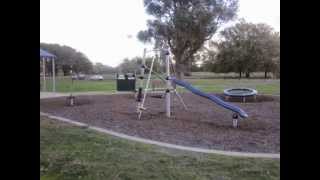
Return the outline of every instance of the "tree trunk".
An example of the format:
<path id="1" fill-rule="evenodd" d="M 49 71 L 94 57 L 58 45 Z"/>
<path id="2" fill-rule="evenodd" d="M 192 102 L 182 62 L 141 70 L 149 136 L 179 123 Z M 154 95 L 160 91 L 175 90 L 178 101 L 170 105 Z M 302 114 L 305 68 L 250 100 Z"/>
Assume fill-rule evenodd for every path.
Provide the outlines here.
<path id="1" fill-rule="evenodd" d="M 182 79 L 184 78 L 184 74 L 186 71 L 186 65 L 182 64 L 176 63 L 175 68 L 176 66 L 175 70 L 176 68 L 176 75 L 177 79 L 183 80 Z"/>
<path id="2" fill-rule="evenodd" d="M 269 72 L 265 71 L 265 79 L 267 79 L 267 73 Z"/>
<path id="3" fill-rule="evenodd" d="M 242 72 L 240 71 L 239 71 L 239 78 L 240 80 L 242 76 Z"/>
<path id="4" fill-rule="evenodd" d="M 67 76 L 68 74 L 68 70 L 66 68 L 62 68 L 63 74 L 63 76 Z"/>
<path id="5" fill-rule="evenodd" d="M 190 59 L 187 63 L 186 70 L 184 73 L 184 76 L 191 76 L 192 74 L 192 62 Z"/>
<path id="6" fill-rule="evenodd" d="M 246 78 L 250 78 L 250 73 L 248 72 L 245 73 Z"/>
<path id="7" fill-rule="evenodd" d="M 182 72 L 176 72 L 176 75 L 177 79 L 183 80 L 184 78 L 184 73 Z"/>

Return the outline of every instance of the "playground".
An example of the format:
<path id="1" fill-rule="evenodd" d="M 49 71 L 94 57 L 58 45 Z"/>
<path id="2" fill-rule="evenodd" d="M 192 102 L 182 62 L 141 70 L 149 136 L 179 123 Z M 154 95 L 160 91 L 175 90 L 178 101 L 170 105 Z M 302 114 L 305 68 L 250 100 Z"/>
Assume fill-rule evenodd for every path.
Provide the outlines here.
<path id="1" fill-rule="evenodd" d="M 279 179 L 280 141 L 280 80 L 242 79 L 209 78 L 205 77 L 179 79 L 175 77 L 175 73 L 167 50 L 166 56 L 161 60 L 165 66 L 165 73 L 160 73 L 153 70 L 154 57 L 149 68 L 144 62 L 144 58 L 140 67 L 140 75 L 129 77 L 127 73 L 122 80 L 118 74 L 100 81 L 80 80 L 73 80 L 70 76 L 60 79 L 53 74 L 51 78 L 44 75 L 41 79 L 44 85 L 40 94 L 40 174 L 42 179 L 72 179 L 84 177 L 88 179 L 151 179 L 194 179 L 198 178 L 223 179 L 228 176 L 237 179 Z M 43 64 L 47 61 L 51 61 L 54 70 L 55 56 L 50 54 L 41 55 Z M 160 82 L 162 87 L 158 88 L 154 86 Z M 57 121 L 63 121 L 71 124 L 68 125 Z M 77 127 L 69 125 L 74 123 Z"/>
<path id="2" fill-rule="evenodd" d="M 67 106 L 65 97 L 40 100 L 40 111 L 54 115 L 68 118 L 91 125 L 100 127 L 129 135 L 175 144 L 194 147 L 200 147 L 208 149 L 214 149 L 234 151 L 249 152 L 280 153 L 280 101 L 278 97 L 262 96 L 257 97 L 258 102 L 244 103 L 234 103 L 245 110 L 251 116 L 239 123 L 239 128 L 233 128 L 231 119 L 232 113 L 224 108 L 214 105 L 209 101 L 201 97 L 188 93 L 180 93 L 189 109 L 185 111 L 176 97 L 173 101 L 172 117 L 168 119 L 165 115 L 163 99 L 155 98 L 149 98 L 146 102 L 147 109 L 138 121 L 135 104 L 135 99 L 133 94 L 118 95 L 101 95 L 77 96 L 77 105 L 73 107 Z"/>
<path id="3" fill-rule="evenodd" d="M 183 150 L 177 154 L 186 153 L 195 153 L 216 154 L 216 160 L 220 155 L 233 156 L 239 156 L 245 158 L 260 158 L 262 163 L 266 157 L 276 159 L 269 161 L 273 167 L 268 168 L 273 174 L 263 175 L 264 171 L 260 171 L 258 176 L 267 177 L 278 177 L 277 166 L 280 155 L 280 102 L 279 81 L 259 80 L 250 85 L 253 81 L 248 79 L 244 81 L 232 79 L 228 81 L 224 79 L 182 79 L 176 78 L 169 50 L 159 49 L 166 56 L 154 56 L 150 66 L 146 65 L 143 57 L 140 67 L 140 74 L 130 73 L 121 75 L 117 74 L 114 79 L 109 79 L 96 82 L 70 79 L 66 78 L 59 82 L 53 74 L 52 79 L 43 76 L 43 90 L 40 94 L 40 119 L 49 118 L 81 126 L 78 130 L 83 131 L 82 135 L 88 139 L 88 135 L 83 133 L 93 130 L 134 142 L 137 141 L 145 144 L 137 147 L 144 147 L 151 144 L 156 145 L 158 150 L 170 152 L 169 159 L 174 159 L 172 151 Z M 48 135 L 44 135 L 43 131 L 55 132 L 54 128 L 48 129 L 50 125 L 45 122 L 42 126 L 42 137 L 40 174 L 43 174 L 42 178 L 49 179 L 60 175 L 73 177 L 92 176 L 94 170 L 89 168 L 89 165 L 76 164 L 77 168 L 71 168 L 75 162 L 69 158 L 81 159 L 83 156 L 72 157 L 68 154 L 78 151 L 73 147 L 75 138 L 70 139 L 72 146 L 65 146 L 61 157 L 57 159 L 52 158 L 53 150 L 45 147 L 52 141 L 61 143 L 63 141 L 54 138 L 43 140 Z M 156 72 L 153 68 L 154 61 L 161 61 L 166 72 Z M 50 54 L 51 60 L 45 55 L 42 59 L 44 65 L 47 60 L 55 61 L 55 56 Z M 132 152 L 121 151 L 122 155 L 132 156 Z M 79 151 L 85 151 L 83 142 Z M 131 170 L 127 170 L 122 176 L 127 176 Z M 47 87 L 52 90 L 52 95 L 48 94 Z M 221 177 L 217 174 L 210 173 L 210 176 Z M 70 136 L 76 137 L 82 133 L 76 133 Z M 165 173 L 175 174 L 167 169 Z M 109 157 L 112 152 L 103 154 Z M 141 148 L 139 153 L 146 152 Z M 104 167 L 103 172 L 110 169 Z M 221 165 L 228 164 L 225 160 Z M 245 173 L 244 180 L 249 174 Z M 63 164 L 56 164 L 62 160 Z M 159 84 L 160 88 L 153 86 Z M 93 91 L 99 89 L 100 93 Z M 94 146 L 98 145 L 102 143 L 95 143 Z M 54 62 L 51 66 L 54 70 Z M 64 91 L 67 93 L 55 93 Z M 99 151 L 105 148 L 99 147 Z M 236 161 L 235 157 L 230 161 Z M 269 163 L 263 163 L 261 167 Z M 62 169 L 68 169 L 65 173 Z M 130 173 L 130 177 L 136 176 Z M 195 175 L 189 174 L 189 178 Z M 87 160 L 93 162 L 92 158 Z M 227 176 L 234 176 L 232 173 Z M 108 140 L 110 146 L 111 139 Z M 67 165 L 71 167 L 64 168 Z M 124 166 L 123 162 L 119 163 Z M 131 162 L 130 165 L 136 164 Z"/>
<path id="4" fill-rule="evenodd" d="M 151 66 L 146 66 L 144 57 L 140 66 L 140 73 L 137 84 L 135 76 L 129 77 L 116 81 L 118 91 L 128 91 L 124 94 L 100 95 L 74 95 L 74 81 L 72 80 L 70 87 L 70 96 L 45 99 L 40 100 L 40 111 L 51 115 L 68 118 L 75 121 L 121 133 L 127 135 L 167 143 L 191 147 L 239 152 L 262 153 L 280 153 L 280 96 L 275 96 L 259 94 L 257 90 L 247 87 L 229 88 L 223 90 L 224 94 L 205 91 L 186 80 L 180 80 L 171 75 L 174 71 L 169 51 L 165 49 L 149 51 L 155 53 L 152 59 Z M 157 61 L 161 62 L 165 70 L 164 74 L 154 71 L 153 64 Z M 156 77 L 162 82 L 162 89 L 156 92 L 151 86 Z M 145 48 L 143 58 L 147 52 Z"/>
<path id="5" fill-rule="evenodd" d="M 82 2 L 72 1 L 55 1 L 41 2 L 40 35 L 40 178 L 44 180 L 105 179 L 121 180 L 174 179 L 191 180 L 198 179 L 233 180 L 280 179 L 280 14 L 276 13 L 277 7 L 274 2 L 260 2 L 256 4 L 234 0 L 186 0 L 182 1 L 160 0 Z"/>

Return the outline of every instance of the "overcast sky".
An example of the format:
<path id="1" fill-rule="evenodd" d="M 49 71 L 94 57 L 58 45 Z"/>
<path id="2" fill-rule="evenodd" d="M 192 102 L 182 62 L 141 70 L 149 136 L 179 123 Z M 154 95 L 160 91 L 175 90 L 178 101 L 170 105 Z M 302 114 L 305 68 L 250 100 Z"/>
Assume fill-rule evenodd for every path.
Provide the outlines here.
<path id="1" fill-rule="evenodd" d="M 115 66 L 119 64 L 124 58 L 128 57 L 141 56 L 145 45 L 137 41 L 136 36 L 137 32 L 146 28 L 146 21 L 148 18 L 143 7 L 143 0 L 40 0 L 40 42 L 51 43 L 56 43 L 70 46 L 87 55 L 92 62 L 101 62 L 106 65 Z M 240 8 L 238 14 L 238 18 L 244 18 L 249 22 L 257 23 L 262 22 L 271 25 L 275 30 L 280 31 L 280 0 L 240 0 Z"/>

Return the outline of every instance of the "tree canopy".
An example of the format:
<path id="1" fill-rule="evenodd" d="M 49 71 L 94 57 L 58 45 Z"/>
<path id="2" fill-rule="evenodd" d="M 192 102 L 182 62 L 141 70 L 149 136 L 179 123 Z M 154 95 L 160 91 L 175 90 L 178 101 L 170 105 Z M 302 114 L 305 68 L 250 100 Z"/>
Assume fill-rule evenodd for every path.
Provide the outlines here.
<path id="1" fill-rule="evenodd" d="M 152 15 L 155 19 L 148 20 L 147 24 L 148 28 L 147 30 L 141 31 L 137 34 L 138 39 L 144 42 L 153 42 L 156 47 L 163 46 L 168 46 L 173 54 L 175 62 L 178 78 L 182 78 L 182 73 L 189 71 L 193 61 L 194 54 L 202 47 L 203 43 L 211 38 L 222 24 L 231 20 L 235 17 L 238 6 L 238 0 L 144 0 L 144 5 L 148 14 Z"/>
<path id="2" fill-rule="evenodd" d="M 58 44 L 54 44 L 40 43 L 40 48 L 41 48 L 57 56 L 56 63 L 56 67 L 57 69 L 61 69 L 63 71 L 64 75 L 68 75 L 71 69 L 72 68 L 75 73 L 91 73 L 92 71 L 93 66 L 91 62 L 87 56 L 83 53 L 76 50 L 71 47 L 67 46 L 62 46 Z M 50 72 L 52 71 L 50 67 L 48 69 L 49 73 Z M 47 64 L 47 66 L 50 66 L 50 64 Z"/>
<path id="3" fill-rule="evenodd" d="M 241 74 L 245 73 L 248 78 L 251 72 L 261 70 L 265 72 L 265 76 L 267 76 L 267 73 L 276 70 L 280 61 L 280 37 L 279 33 L 274 31 L 270 26 L 262 23 L 256 24 L 246 22 L 242 20 L 234 26 L 224 29 L 221 33 L 222 37 L 222 41 L 218 44 L 218 53 L 216 59 L 215 65 L 220 72 L 238 72 L 241 79 Z"/>
<path id="4" fill-rule="evenodd" d="M 140 69 L 142 62 L 142 57 L 135 57 L 131 59 L 125 58 L 122 62 L 122 63 L 117 66 L 118 71 L 122 73 L 140 73 Z M 162 71 L 161 70 L 161 63 L 158 58 L 154 61 L 153 70 L 153 71 L 158 72 Z M 146 57 L 145 61 L 145 65 L 150 68 L 151 66 L 152 61 L 152 57 Z M 146 72 L 149 72 L 147 69 Z"/>
<path id="5" fill-rule="evenodd" d="M 101 63 L 95 63 L 93 66 L 93 72 L 96 74 L 110 74 L 115 73 L 117 72 L 116 68 L 110 67 L 112 66 L 105 65 Z"/>

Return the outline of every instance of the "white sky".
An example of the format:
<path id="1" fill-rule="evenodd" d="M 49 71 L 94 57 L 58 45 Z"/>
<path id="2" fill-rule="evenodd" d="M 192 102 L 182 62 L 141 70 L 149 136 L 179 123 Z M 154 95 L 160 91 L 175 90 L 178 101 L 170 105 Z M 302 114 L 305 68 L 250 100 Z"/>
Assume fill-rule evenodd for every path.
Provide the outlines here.
<path id="1" fill-rule="evenodd" d="M 143 7 L 143 0 L 40 0 L 40 42 L 51 43 L 56 43 L 70 46 L 86 54 L 92 62 L 101 62 L 104 64 L 114 66 L 118 65 L 124 58 L 128 57 L 141 56 L 145 45 L 140 42 L 135 38 L 138 31 L 146 29 L 146 21 L 148 18 Z M 245 18 L 247 22 L 252 22 L 256 23 L 261 22 L 271 25 L 275 30 L 280 31 L 280 0 L 240 0 L 240 9 L 238 13 L 238 18 Z M 132 38 L 128 38 L 131 34 Z"/>

